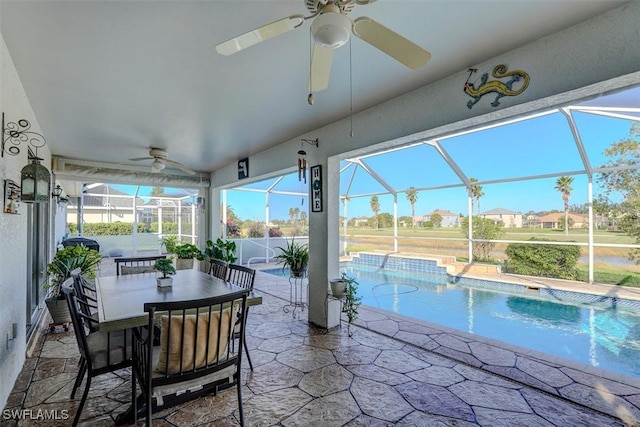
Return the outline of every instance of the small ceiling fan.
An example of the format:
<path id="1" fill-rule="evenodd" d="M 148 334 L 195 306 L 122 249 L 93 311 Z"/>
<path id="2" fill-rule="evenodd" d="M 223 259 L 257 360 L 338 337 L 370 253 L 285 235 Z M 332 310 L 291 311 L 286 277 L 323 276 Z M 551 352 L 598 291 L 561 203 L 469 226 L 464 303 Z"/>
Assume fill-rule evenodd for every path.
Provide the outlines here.
<path id="1" fill-rule="evenodd" d="M 190 175 L 194 175 L 197 173 L 184 165 L 168 158 L 168 155 L 165 149 L 151 147 L 149 151 L 149 156 L 147 157 L 131 158 L 130 161 L 134 161 L 153 160 L 151 167 L 151 171 L 156 173 L 164 170 L 167 165 L 174 167 Z"/>
<path id="2" fill-rule="evenodd" d="M 314 41 L 313 48 L 309 86 L 311 92 L 321 91 L 327 87 L 332 63 L 333 51 L 347 43 L 351 33 L 390 56 L 411 69 L 415 70 L 425 65 L 429 61 L 431 54 L 416 44 L 368 17 L 358 17 L 352 21 L 346 15 L 352 11 L 356 5 L 366 5 L 376 0 L 305 0 L 306 7 L 311 12 L 311 16 L 293 15 L 270 23 L 216 45 L 216 51 L 223 55 L 231 55 L 256 44 L 299 27 L 308 19 L 314 19 L 310 29 Z"/>

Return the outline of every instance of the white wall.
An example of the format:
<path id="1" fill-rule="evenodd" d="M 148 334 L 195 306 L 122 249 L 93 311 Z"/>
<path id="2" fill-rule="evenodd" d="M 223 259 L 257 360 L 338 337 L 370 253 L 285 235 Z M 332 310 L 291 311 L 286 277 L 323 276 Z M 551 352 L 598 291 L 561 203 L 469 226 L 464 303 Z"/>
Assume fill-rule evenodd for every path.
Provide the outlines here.
<path id="1" fill-rule="evenodd" d="M 29 226 L 26 213 L 15 215 L 0 212 L 0 369 L 0 409 L 4 407 L 25 359 L 26 343 L 26 284 L 27 270 L 25 260 L 27 256 L 27 230 Z M 40 128 L 32 110 L 3 39 L 0 34 L 0 112 L 5 112 L 5 122 L 16 122 L 21 119 L 30 120 L 33 131 L 40 132 Z M 7 154 L 0 158 L 0 185 L 4 187 L 4 179 L 10 179 L 20 184 L 20 171 L 27 163 L 27 148 L 21 146 L 21 153 L 15 157 Z M 41 163 L 50 169 L 50 153 L 47 146 L 38 150 L 38 156 L 45 160 Z M 6 336 L 11 332 L 12 323 L 18 323 L 18 337 L 10 342 L 9 349 L 6 348 Z"/>

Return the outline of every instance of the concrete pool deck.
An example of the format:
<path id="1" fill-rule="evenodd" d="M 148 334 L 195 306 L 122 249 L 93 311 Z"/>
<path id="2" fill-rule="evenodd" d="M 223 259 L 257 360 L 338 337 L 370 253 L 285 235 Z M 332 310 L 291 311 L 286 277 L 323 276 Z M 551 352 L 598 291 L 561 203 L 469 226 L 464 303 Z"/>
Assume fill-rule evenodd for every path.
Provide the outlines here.
<path id="1" fill-rule="evenodd" d="M 558 360 L 469 334 L 362 306 L 352 337 L 347 337 L 347 325 L 327 331 L 308 325 L 306 309 L 296 318 L 282 309 L 289 303 L 289 280 L 258 271 L 254 290 L 263 297 L 263 304 L 252 308 L 248 317 L 247 344 L 256 370 L 249 372 L 247 363 L 243 363 L 243 396 L 246 425 L 251 426 L 328 426 L 357 427 L 456 425 L 461 427 L 482 426 L 500 427 L 640 426 L 640 383 L 638 379 L 618 376 L 582 365 Z M 36 333 L 36 339 L 5 409 L 30 411 L 47 410 L 65 411 L 73 418 L 79 401 L 68 398 L 77 370 L 78 355 L 73 332 L 49 332 L 46 317 Z M 238 426 L 236 392 L 231 389 L 165 409 L 154 415 L 154 426 Z M 109 426 L 130 402 L 130 369 L 94 378 L 80 425 Z M 38 421 L 2 419 L 0 424 L 10 426 L 68 426 L 68 419 Z M 102 275 L 116 274 L 107 259 L 100 270 Z"/>
<path id="2" fill-rule="evenodd" d="M 621 420 L 627 425 L 640 426 L 640 378 L 627 376 L 487 338 L 363 305 L 360 309 L 356 325 L 448 359 L 453 363 L 462 363 L 508 380 L 534 388 L 552 396 L 567 400 Z M 618 286 L 595 285 L 559 280 L 548 280 L 544 278 L 528 278 L 505 274 L 490 275 L 473 272 L 464 276 L 475 278 L 578 292 L 636 300 L 640 300 L 640 294 L 636 288 L 626 288 Z M 289 298 L 288 279 L 260 272 L 255 288 L 286 300 Z"/>

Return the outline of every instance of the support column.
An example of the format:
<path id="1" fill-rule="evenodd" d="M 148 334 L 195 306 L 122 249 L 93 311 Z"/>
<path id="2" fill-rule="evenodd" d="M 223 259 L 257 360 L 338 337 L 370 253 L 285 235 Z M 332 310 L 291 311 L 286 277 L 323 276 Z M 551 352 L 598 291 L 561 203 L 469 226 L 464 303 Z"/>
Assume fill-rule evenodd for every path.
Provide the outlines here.
<path id="1" fill-rule="evenodd" d="M 340 324 L 340 303 L 336 300 L 327 301 L 327 294 L 329 290 L 329 278 L 339 277 L 339 253 L 340 249 L 339 238 L 339 210 L 340 206 L 339 191 L 339 161 L 336 157 L 331 159 L 322 159 L 322 198 L 323 212 L 310 212 L 309 237 L 310 260 L 309 267 L 309 282 L 308 287 L 309 297 L 308 318 L 309 322 L 319 327 L 332 328 Z"/>

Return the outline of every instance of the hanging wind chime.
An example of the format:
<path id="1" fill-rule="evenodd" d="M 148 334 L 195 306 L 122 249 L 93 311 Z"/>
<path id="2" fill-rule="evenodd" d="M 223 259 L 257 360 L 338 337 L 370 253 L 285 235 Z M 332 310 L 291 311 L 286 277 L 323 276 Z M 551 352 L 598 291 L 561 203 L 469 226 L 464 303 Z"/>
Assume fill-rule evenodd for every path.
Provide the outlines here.
<path id="1" fill-rule="evenodd" d="M 300 150 L 297 152 L 298 156 L 298 177 L 299 181 L 303 181 L 306 185 L 307 181 L 307 165 L 308 165 L 306 157 L 307 154 L 303 147 L 303 145 L 305 142 L 314 146 L 318 148 L 318 139 L 316 138 L 315 140 L 305 139 L 301 139 L 302 142 Z"/>
<path id="2" fill-rule="evenodd" d="M 299 181 L 304 181 L 305 185 L 306 183 L 306 171 L 307 165 L 306 154 L 307 154 L 305 150 L 301 148 L 298 152 L 298 177 Z"/>

